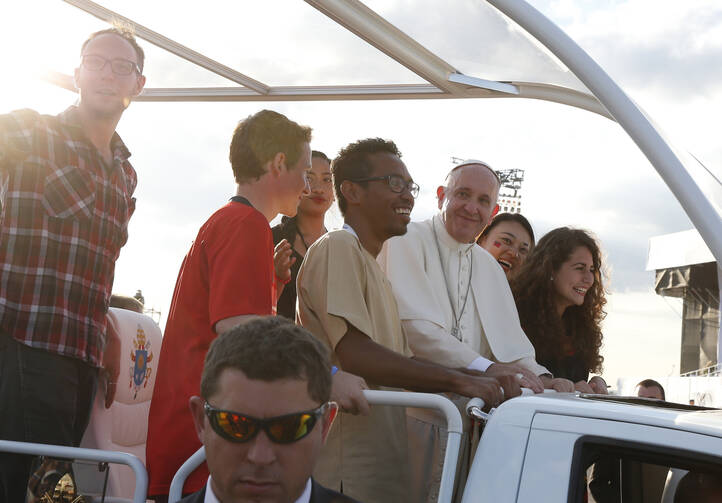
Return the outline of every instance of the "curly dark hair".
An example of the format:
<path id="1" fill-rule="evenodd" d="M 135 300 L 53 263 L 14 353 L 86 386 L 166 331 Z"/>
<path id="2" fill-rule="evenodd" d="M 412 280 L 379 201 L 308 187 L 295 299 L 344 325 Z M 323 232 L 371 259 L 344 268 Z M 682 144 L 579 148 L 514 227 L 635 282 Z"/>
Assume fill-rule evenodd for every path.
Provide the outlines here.
<path id="1" fill-rule="evenodd" d="M 601 372 L 603 359 L 600 353 L 602 338 L 601 323 L 607 313 L 602 309 L 606 303 L 600 249 L 595 239 L 586 231 L 562 226 L 551 231 L 541 238 L 524 263 L 518 274 L 511 279 L 510 284 L 516 303 L 522 327 L 535 349 L 538 361 L 543 364 L 547 361 L 553 366 L 563 358 L 562 349 L 571 345 L 575 355 L 582 363 L 587 372 Z M 587 292 L 582 305 L 568 307 L 560 319 L 554 304 L 555 295 L 551 279 L 579 246 L 586 247 L 592 255 L 594 270 L 594 283 Z"/>
<path id="2" fill-rule="evenodd" d="M 345 215 L 347 206 L 347 202 L 340 188 L 343 181 L 357 179 L 367 177 L 371 174 L 373 167 L 368 158 L 372 155 L 378 153 L 389 153 L 401 157 L 402 155 L 393 141 L 387 140 L 380 138 L 369 138 L 351 143 L 342 149 L 332 163 L 332 171 L 335 195 L 341 214 Z"/>

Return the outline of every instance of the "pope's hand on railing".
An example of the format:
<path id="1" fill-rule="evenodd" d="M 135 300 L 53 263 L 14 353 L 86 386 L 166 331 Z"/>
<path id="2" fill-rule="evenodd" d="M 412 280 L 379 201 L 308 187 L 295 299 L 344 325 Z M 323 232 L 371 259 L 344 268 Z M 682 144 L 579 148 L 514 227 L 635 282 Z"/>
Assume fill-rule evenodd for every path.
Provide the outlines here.
<path id="1" fill-rule="evenodd" d="M 544 385 L 545 389 L 551 389 L 558 392 L 571 392 L 575 391 L 574 383 L 567 379 L 561 378 L 553 378 L 549 376 L 540 376 Z"/>

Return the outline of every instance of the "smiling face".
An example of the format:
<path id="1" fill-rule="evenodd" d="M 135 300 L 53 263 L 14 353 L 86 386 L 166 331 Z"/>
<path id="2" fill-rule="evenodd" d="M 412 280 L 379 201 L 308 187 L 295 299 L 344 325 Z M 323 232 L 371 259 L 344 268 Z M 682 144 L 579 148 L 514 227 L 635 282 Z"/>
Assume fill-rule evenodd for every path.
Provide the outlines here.
<path id="1" fill-rule="evenodd" d="M 75 81 L 79 91 L 81 108 L 96 116 L 103 117 L 110 117 L 119 116 L 125 108 L 129 105 L 131 98 L 139 94 L 145 82 L 145 77 L 134 71 L 127 75 L 118 75 L 112 72 L 111 63 L 107 62 L 101 70 L 90 70 L 81 64 L 75 71 Z M 137 64 L 137 54 L 129 42 L 118 35 L 112 34 L 104 34 L 98 36 L 90 41 L 83 51 L 82 56 L 99 56 L 109 61 L 115 59 L 123 59 Z"/>
<path id="2" fill-rule="evenodd" d="M 555 305 L 558 311 L 561 315 L 567 307 L 574 305 L 582 305 L 584 301 L 587 291 L 594 284 L 595 278 L 595 269 L 591 251 L 585 246 L 580 246 L 575 248 L 568 259 L 553 274 L 553 282 L 555 298 Z"/>
<path id="3" fill-rule="evenodd" d="M 193 397 L 191 404 L 198 435 L 205 447 L 208 467 L 212 477 L 212 489 L 220 501 L 227 502 L 292 503 L 300 496 L 314 467 L 331 422 L 328 413 L 316 424 L 308 435 L 293 443 L 281 444 L 272 442 L 264 431 L 260 431 L 254 438 L 244 443 L 231 442 L 219 436 L 212 428 L 203 410 L 202 398 Z M 261 419 L 314 409 L 321 405 L 308 396 L 307 381 L 298 379 L 284 379 L 272 381 L 250 380 L 241 370 L 226 368 L 219 377 L 217 390 L 207 401 L 214 407 Z"/>
<path id="4" fill-rule="evenodd" d="M 414 205 L 414 199 L 408 189 L 404 189 L 401 193 L 394 193 L 385 179 L 365 182 L 361 185 L 362 193 L 361 207 L 370 229 L 382 242 L 391 237 L 405 234 L 410 220 L 410 214 Z M 405 165 L 398 156 L 384 151 L 369 155 L 368 159 L 373 167 L 368 177 L 373 177 L 389 175 L 399 175 L 407 183 L 413 181 Z"/>
<path id="5" fill-rule="evenodd" d="M 332 176 L 329 162 L 322 158 L 318 157 L 313 157 L 311 161 L 312 165 L 310 170 L 307 174 L 310 192 L 303 196 L 298 206 L 298 213 L 312 215 L 324 215 L 333 203 L 334 200 Z"/>
<path id="6" fill-rule="evenodd" d="M 448 178 L 447 185 L 438 187 L 437 193 L 441 215 L 448 233 L 457 241 L 461 243 L 472 243 L 487 224 L 496 205 L 499 187 L 497 179 L 486 166 L 475 164 L 461 167 L 452 172 Z"/>
<path id="7" fill-rule="evenodd" d="M 515 273 L 524 262 L 530 250 L 531 244 L 531 237 L 527 231 L 520 223 L 513 221 L 503 221 L 494 226 L 489 233 L 480 239 L 479 244 L 491 254 L 499 263 L 508 277 Z"/>

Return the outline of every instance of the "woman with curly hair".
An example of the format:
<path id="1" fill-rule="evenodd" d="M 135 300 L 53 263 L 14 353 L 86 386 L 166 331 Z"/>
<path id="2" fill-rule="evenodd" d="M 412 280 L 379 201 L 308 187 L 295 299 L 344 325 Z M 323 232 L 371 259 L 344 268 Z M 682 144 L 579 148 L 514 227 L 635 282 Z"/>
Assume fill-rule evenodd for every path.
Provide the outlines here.
<path id="1" fill-rule="evenodd" d="M 602 282 L 600 249 L 594 238 L 582 230 L 563 227 L 552 230 L 542 237 L 517 274 L 512 277 L 510 282 L 523 329 L 535 348 L 537 361 L 546 367 L 557 377 L 566 378 L 574 382 L 577 391 L 591 393 L 607 393 L 607 385 L 601 377 L 596 376 L 587 382 L 589 374 L 601 371 L 603 359 L 599 352 L 602 342 L 601 322 L 605 315 L 603 308 L 606 303 L 605 294 Z"/>

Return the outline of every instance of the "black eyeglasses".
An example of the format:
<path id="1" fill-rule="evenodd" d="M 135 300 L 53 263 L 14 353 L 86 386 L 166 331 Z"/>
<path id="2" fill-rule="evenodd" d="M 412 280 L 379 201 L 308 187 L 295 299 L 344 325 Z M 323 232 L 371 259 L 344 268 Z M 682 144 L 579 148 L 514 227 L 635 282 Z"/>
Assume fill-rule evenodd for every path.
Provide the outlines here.
<path id="1" fill-rule="evenodd" d="M 124 76 L 129 75 L 135 71 L 139 74 L 141 73 L 137 64 L 131 61 L 119 58 L 110 60 L 97 55 L 84 55 L 81 60 L 81 65 L 91 71 L 100 71 L 109 63 L 110 63 L 113 74 Z"/>
<path id="2" fill-rule="evenodd" d="M 351 179 L 352 182 L 364 182 L 381 180 L 385 180 L 392 192 L 401 193 L 405 190 L 408 190 L 415 199 L 418 196 L 420 188 L 416 183 L 412 181 L 406 182 L 401 175 L 392 174 L 389 175 L 370 177 L 355 179 Z"/>
<path id="3" fill-rule="evenodd" d="M 265 431 L 269 439 L 275 443 L 284 444 L 296 442 L 309 434 L 319 419 L 333 402 L 327 402 L 315 409 L 264 419 L 258 419 L 235 412 L 214 408 L 207 401 L 203 407 L 214 431 L 223 438 L 231 442 L 242 443 L 249 441 L 255 437 L 261 430 Z"/>

